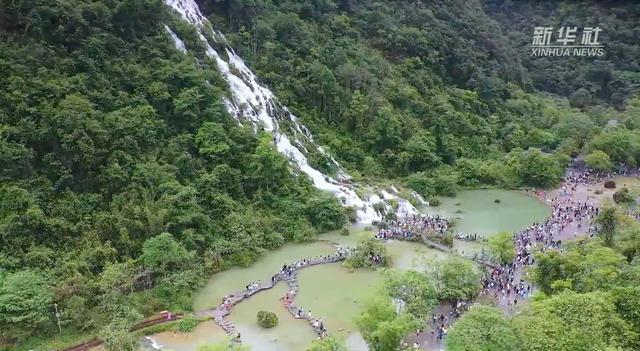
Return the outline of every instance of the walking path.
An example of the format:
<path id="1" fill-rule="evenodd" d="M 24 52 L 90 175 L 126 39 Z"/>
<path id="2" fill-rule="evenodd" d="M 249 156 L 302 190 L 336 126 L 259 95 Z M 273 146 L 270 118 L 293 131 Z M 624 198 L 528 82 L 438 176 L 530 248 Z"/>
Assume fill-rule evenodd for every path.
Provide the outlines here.
<path id="1" fill-rule="evenodd" d="M 571 240 L 586 235 L 595 236 L 596 229 L 591 222 L 599 211 L 599 207 L 604 199 L 609 198 L 617 189 L 608 190 L 603 188 L 603 179 L 625 180 L 616 176 L 638 176 L 638 171 L 622 174 L 591 174 L 582 170 L 568 170 L 566 177 L 559 188 L 551 191 L 533 191 L 533 195 L 552 207 L 552 214 L 542 223 L 536 223 L 513 235 L 516 248 L 516 256 L 512 262 L 503 266 L 495 266 L 489 275 L 483 278 L 483 294 L 496 300 L 497 306 L 501 308 L 505 314 L 513 314 L 517 309 L 517 304 L 532 294 L 535 290 L 533 284 L 525 282 L 524 277 L 525 268 L 534 264 L 533 250 L 542 250 L 561 249 L 563 241 Z M 444 346 L 444 338 L 438 336 L 440 331 L 450 328 L 457 318 L 452 307 L 443 305 L 437 309 L 433 323 L 427 322 L 425 328 L 407 337 L 409 344 L 416 343 L 421 350 L 442 350 Z M 598 195 L 596 189 L 602 190 Z M 443 323 L 440 315 L 445 317 Z"/>
<path id="2" fill-rule="evenodd" d="M 284 265 L 282 269 L 271 277 L 269 281 L 258 284 L 254 283 L 248 285 L 246 290 L 231 294 L 224 297 L 222 303 L 214 309 L 206 310 L 197 312 L 195 316 L 202 317 L 210 317 L 229 335 L 240 341 L 239 334 L 234 324 L 224 318 L 230 314 L 234 306 L 253 295 L 261 291 L 271 289 L 281 281 L 285 281 L 290 288 L 285 297 L 285 304 L 288 310 L 295 318 L 307 320 L 314 330 L 320 336 L 325 336 L 327 332 L 321 319 L 313 318 L 309 313 L 305 313 L 303 309 L 295 305 L 295 298 L 299 290 L 297 275 L 298 270 L 312 266 L 337 262 L 346 259 L 350 254 L 350 249 L 341 247 L 336 245 L 336 252 L 333 254 L 296 261 L 288 265 Z"/>

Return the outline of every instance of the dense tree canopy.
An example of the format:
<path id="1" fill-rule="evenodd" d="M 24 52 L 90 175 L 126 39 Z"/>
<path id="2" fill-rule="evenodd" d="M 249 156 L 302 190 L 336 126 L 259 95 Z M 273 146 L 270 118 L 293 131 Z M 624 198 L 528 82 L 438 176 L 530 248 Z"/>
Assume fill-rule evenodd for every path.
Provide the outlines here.
<path id="1" fill-rule="evenodd" d="M 480 283 L 481 271 L 473 262 L 459 257 L 449 257 L 445 259 L 436 259 L 425 264 L 426 270 L 426 276 L 433 281 L 438 299 L 442 301 L 456 302 L 462 300 L 470 300 L 479 293 L 481 288 Z"/>
<path id="2" fill-rule="evenodd" d="M 397 349 L 401 339 L 410 331 L 415 330 L 421 323 L 409 314 L 405 313 L 396 313 L 389 299 L 381 298 L 369 302 L 365 308 L 364 312 L 360 315 L 356 322 L 366 342 L 373 351 L 380 351 L 393 350 Z"/>
<path id="3" fill-rule="evenodd" d="M 461 320 L 452 327 L 446 340 L 447 349 L 453 351 L 470 351 L 474 350 L 491 351 L 501 351 L 514 350 L 518 341 L 512 328 L 499 309 L 485 306 L 473 306 L 464 316 Z"/>
<path id="4" fill-rule="evenodd" d="M 191 309 L 190 294 L 213 272 L 235 264 L 249 264 L 265 249 L 275 248 L 290 240 L 306 240 L 320 231 L 340 228 L 347 220 L 337 200 L 318 191 L 275 150 L 271 136 L 241 126 L 227 114 L 221 99 L 228 91 L 214 64 L 195 43 L 195 31 L 175 18 L 161 0 L 76 1 L 62 0 L 50 2 L 11 1 L 0 4 L 0 164 L 0 326 L 0 347 L 15 345 L 31 335 L 44 338 L 55 329 L 54 303 L 58 306 L 64 332 L 99 331 L 115 349 L 130 347 L 116 342 L 134 321 L 165 309 Z M 176 50 L 163 25 L 170 25 L 193 49 L 187 56 Z"/>
<path id="5" fill-rule="evenodd" d="M 380 0 L 376 1 L 301 2 L 297 1 L 240 1 L 231 7 L 219 2 L 205 2 L 214 26 L 223 28 L 232 44 L 285 103 L 318 134 L 319 140 L 353 173 L 364 176 L 407 177 L 408 185 L 425 195 L 452 195 L 458 186 L 489 184 L 510 187 L 521 186 L 548 187 L 558 183 L 567 156 L 576 156 L 586 147 L 604 151 L 615 162 L 637 159 L 637 152 L 628 160 L 610 154 L 617 150 L 613 135 L 595 143 L 589 142 L 609 120 L 625 121 L 630 131 L 638 126 L 633 117 L 638 98 L 633 98 L 639 86 L 638 68 L 629 59 L 637 50 L 631 35 L 636 6 L 602 6 L 592 1 L 583 7 L 568 5 L 555 12 L 556 4 L 518 5 L 503 1 L 468 1 L 462 6 L 446 2 L 430 3 Z M 598 13 L 601 20 L 621 26 L 624 30 L 606 30 L 601 39 L 620 49 L 610 56 L 587 61 L 578 58 L 550 64 L 549 58 L 531 58 L 528 51 L 533 28 L 549 16 L 554 24 L 568 18 L 572 21 L 589 11 Z M 532 94 L 536 89 L 553 93 L 545 96 Z M 573 69 L 580 67 L 578 80 L 573 75 Z M 621 55 L 623 47 L 632 53 Z"/>

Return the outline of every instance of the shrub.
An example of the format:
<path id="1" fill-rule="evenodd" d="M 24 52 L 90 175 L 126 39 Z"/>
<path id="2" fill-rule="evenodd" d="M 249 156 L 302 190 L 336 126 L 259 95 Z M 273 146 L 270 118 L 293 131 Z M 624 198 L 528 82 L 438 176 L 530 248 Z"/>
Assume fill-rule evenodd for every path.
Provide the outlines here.
<path id="1" fill-rule="evenodd" d="M 275 313 L 267 311 L 259 311 L 257 314 L 257 319 L 258 325 L 259 325 L 264 328 L 270 328 L 275 327 L 278 323 L 278 319 Z"/>
<path id="2" fill-rule="evenodd" d="M 628 188 L 624 187 L 617 191 L 613 194 L 613 198 L 616 203 L 628 203 L 633 202 L 633 198 L 630 193 Z"/>
<path id="3" fill-rule="evenodd" d="M 502 201 L 499 199 L 494 199 L 494 203 L 499 203 Z"/>
<path id="4" fill-rule="evenodd" d="M 439 198 L 435 197 L 431 197 L 427 200 L 429 204 L 429 206 L 438 207 L 441 203 L 439 199 Z"/>
<path id="5" fill-rule="evenodd" d="M 611 180 L 607 180 L 604 184 L 604 187 L 608 189 L 612 189 L 616 188 L 616 184 L 615 181 Z"/>
<path id="6" fill-rule="evenodd" d="M 380 202 L 373 204 L 373 206 L 372 206 L 375 211 L 381 215 L 384 216 L 387 212 L 386 204 L 384 202 Z"/>
<path id="7" fill-rule="evenodd" d="M 453 238 L 453 234 L 446 234 L 442 239 L 442 243 L 447 246 L 452 247 L 453 247 L 454 240 Z"/>
<path id="8" fill-rule="evenodd" d="M 342 228 L 341 232 L 339 233 L 344 236 L 348 236 L 350 234 L 348 228 Z"/>
<path id="9" fill-rule="evenodd" d="M 348 207 L 345 207 L 344 211 L 345 213 L 345 215 L 350 223 L 354 223 L 357 222 L 358 218 L 357 211 L 356 207 L 352 206 Z"/>
<path id="10" fill-rule="evenodd" d="M 178 323 L 176 329 L 179 332 L 184 333 L 188 333 L 193 331 L 198 324 L 199 322 L 197 318 L 192 314 L 186 314 Z"/>
<path id="11" fill-rule="evenodd" d="M 366 267 L 388 266 L 390 263 L 390 259 L 386 247 L 379 241 L 374 238 L 366 238 L 359 243 L 353 251 L 353 254 L 344 262 L 344 266 L 352 269 Z M 375 256 L 378 260 L 375 262 L 370 258 Z"/>

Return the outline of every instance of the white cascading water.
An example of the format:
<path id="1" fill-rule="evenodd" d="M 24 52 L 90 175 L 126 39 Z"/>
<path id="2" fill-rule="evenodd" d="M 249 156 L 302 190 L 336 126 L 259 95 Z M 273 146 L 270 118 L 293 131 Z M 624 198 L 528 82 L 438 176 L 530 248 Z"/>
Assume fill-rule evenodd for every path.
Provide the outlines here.
<path id="1" fill-rule="evenodd" d="M 160 350 L 164 349 L 164 346 L 151 337 L 147 336 L 142 339 L 142 344 L 146 349 L 155 350 Z"/>
<path id="2" fill-rule="evenodd" d="M 387 192 L 382 193 L 383 198 L 374 194 L 363 200 L 356 194 L 355 187 L 350 181 L 350 177 L 339 164 L 318 145 L 314 142 L 312 134 L 306 127 L 298 122 L 296 117 L 288 111 L 286 107 L 280 105 L 272 92 L 264 86 L 258 83 L 256 76 L 226 43 L 225 37 L 220 33 L 213 30 L 208 20 L 203 16 L 194 0 L 165 0 L 166 4 L 179 13 L 184 20 L 196 27 L 200 38 L 207 49 L 206 54 L 217 62 L 219 71 L 229 84 L 233 99 L 225 99 L 224 103 L 230 114 L 240 121 L 249 121 L 255 129 L 262 128 L 272 134 L 277 150 L 283 154 L 303 172 L 309 176 L 316 188 L 329 192 L 340 199 L 344 206 L 356 208 L 359 223 L 368 223 L 381 219 L 381 214 L 373 208 L 375 203 L 383 202 L 386 209 L 391 209 L 385 200 L 395 199 L 398 204 L 397 214 L 401 216 L 418 213 L 416 209 L 407 201 Z M 336 170 L 336 178 L 326 175 L 309 165 L 308 160 L 303 151 L 307 152 L 307 146 L 312 146 L 332 163 Z M 169 27 L 165 26 L 177 49 L 183 53 L 187 52 L 186 46 Z M 281 130 L 278 120 L 286 120 L 291 127 L 288 134 Z M 223 47 L 226 61 L 212 46 Z M 203 33 L 209 34 L 215 42 L 211 43 Z M 211 33 L 205 32 L 211 29 Z M 391 188 L 397 193 L 397 189 Z"/>

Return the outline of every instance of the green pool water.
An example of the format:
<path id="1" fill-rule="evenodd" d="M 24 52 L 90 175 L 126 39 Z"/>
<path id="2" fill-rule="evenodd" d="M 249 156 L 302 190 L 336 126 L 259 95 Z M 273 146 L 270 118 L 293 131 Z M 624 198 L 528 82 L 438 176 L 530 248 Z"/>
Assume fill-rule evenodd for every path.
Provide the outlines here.
<path id="1" fill-rule="evenodd" d="M 551 209 L 534 197 L 519 192 L 495 189 L 481 189 L 477 190 L 463 190 L 455 197 L 442 197 L 440 206 L 434 207 L 426 207 L 425 212 L 433 214 L 437 214 L 457 220 L 454 230 L 467 233 L 476 233 L 487 236 L 503 231 L 512 232 L 526 227 L 536 221 L 542 221 L 551 213 Z M 494 202 L 497 198 L 499 203 Z"/>
<path id="2" fill-rule="evenodd" d="M 299 273 L 300 291 L 296 301 L 298 305 L 312 311 L 313 315 L 322 318 L 323 322 L 331 333 L 351 342 L 350 351 L 358 351 L 367 349 L 355 325 L 355 318 L 359 315 L 367 301 L 374 297 L 380 291 L 383 281 L 382 275 L 372 270 L 359 270 L 351 271 L 338 264 L 311 267 Z"/>
<path id="3" fill-rule="evenodd" d="M 287 291 L 287 284 L 279 284 L 270 290 L 262 292 L 235 306 L 232 313 L 228 319 L 233 322 L 240 333 L 244 343 L 251 346 L 253 350 L 275 351 L 288 350 L 304 350 L 316 336 L 314 332 L 305 321 L 296 319 L 287 311 L 281 299 Z M 278 316 L 278 324 L 275 328 L 264 329 L 257 325 L 257 313 L 260 309 L 273 312 Z"/>
<path id="4" fill-rule="evenodd" d="M 194 310 L 201 310 L 217 306 L 221 302 L 222 297 L 232 292 L 244 290 L 248 282 L 269 279 L 272 275 L 280 270 L 283 264 L 307 257 L 317 256 L 332 253 L 335 251 L 334 247 L 327 243 L 323 242 L 314 242 L 299 244 L 291 243 L 270 252 L 266 254 L 255 263 L 249 267 L 245 268 L 234 268 L 215 274 L 209 281 L 206 286 L 197 293 L 194 298 Z"/>
<path id="5" fill-rule="evenodd" d="M 367 349 L 355 326 L 354 320 L 362 310 L 364 303 L 378 293 L 382 283 L 382 274 L 371 270 L 350 271 L 337 263 L 306 268 L 299 273 L 300 292 L 297 298 L 297 304 L 323 320 L 330 332 L 345 338 L 349 351 L 363 351 Z M 543 220 L 551 211 L 536 199 L 520 193 L 500 190 L 465 190 L 455 198 L 443 198 L 441 206 L 427 208 L 426 212 L 459 218 L 455 230 L 465 232 L 476 232 L 487 236 L 500 231 L 513 231 L 523 228 L 536 221 Z M 284 307 L 281 300 L 288 287 L 282 283 L 268 291 L 262 292 L 237 305 L 229 318 L 235 324 L 245 343 L 260 351 L 303 351 L 316 336 L 306 323 L 292 317 Z M 321 235 L 318 242 L 299 244 L 288 244 L 279 249 L 267 253 L 250 267 L 230 269 L 212 276 L 207 285 L 196 294 L 194 300 L 194 310 L 200 310 L 217 306 L 225 294 L 245 289 L 247 282 L 268 279 L 286 263 L 299 259 L 331 253 L 335 250 L 329 242 L 352 246 L 364 237 L 374 235 L 364 225 L 350 227 L 350 235 L 344 236 L 337 231 Z M 200 344 L 224 340 L 224 334 L 214 322 L 206 322 L 199 325 L 195 332 L 187 334 L 162 333 L 151 336 L 168 349 L 179 351 L 195 351 Z M 393 267 L 399 269 L 421 268 L 425 261 L 442 258 L 448 254 L 424 246 L 418 243 L 391 241 L 385 244 L 392 257 Z M 257 326 L 256 313 L 261 310 L 272 311 L 278 315 L 279 323 L 274 329 L 263 329 Z M 465 242 L 456 240 L 454 250 L 470 252 L 482 250 L 482 244 Z M 494 199 L 500 199 L 500 203 L 495 203 Z M 456 213 L 458 209 L 463 213 Z"/>

